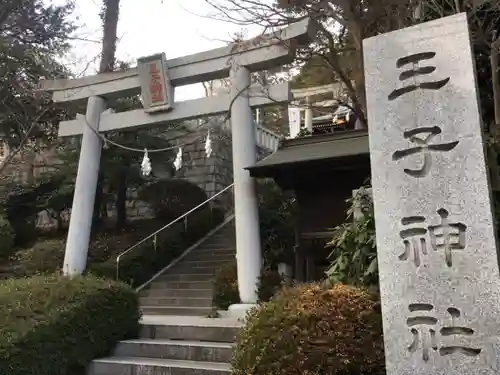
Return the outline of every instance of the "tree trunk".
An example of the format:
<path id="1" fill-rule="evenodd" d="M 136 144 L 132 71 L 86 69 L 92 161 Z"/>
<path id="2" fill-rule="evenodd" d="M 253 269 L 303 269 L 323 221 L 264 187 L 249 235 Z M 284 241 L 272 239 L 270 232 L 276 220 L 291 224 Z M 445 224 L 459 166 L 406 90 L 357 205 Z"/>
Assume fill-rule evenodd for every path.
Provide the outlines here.
<path id="1" fill-rule="evenodd" d="M 126 218 L 127 220 L 126 211 L 127 187 L 127 171 L 124 169 L 120 169 L 119 173 L 117 177 L 116 186 L 116 211 L 117 215 L 116 228 L 118 230 L 124 229 L 126 226 Z"/>
<path id="2" fill-rule="evenodd" d="M 491 45 L 491 53 L 490 58 L 492 82 L 494 107 L 494 112 L 495 118 L 494 123 L 490 124 L 488 131 L 491 138 L 491 142 L 487 148 L 488 163 L 491 174 L 491 178 L 490 178 L 492 190 L 497 194 L 500 192 L 500 168 L 498 162 L 498 144 L 500 132 L 500 94 L 499 69 L 499 56 L 500 38 L 497 38 Z"/>
<path id="3" fill-rule="evenodd" d="M 103 0 L 103 11 L 101 15 L 103 26 L 102 48 L 100 65 L 99 69 L 99 73 L 103 73 L 113 71 L 115 63 L 115 59 L 117 42 L 117 29 L 119 17 L 119 12 L 120 0 Z M 102 207 L 104 199 L 104 195 L 103 191 L 104 185 L 104 175 L 100 167 L 97 184 L 95 202 L 93 214 L 93 225 L 94 229 L 100 229 L 102 226 Z"/>
<path id="4" fill-rule="evenodd" d="M 56 211 L 57 228 L 57 232 L 60 233 L 64 232 L 63 223 L 63 221 L 61 211 L 58 211 L 57 213 Z"/>
<path id="5" fill-rule="evenodd" d="M 490 59 L 492 74 L 492 81 L 494 100 L 494 105 L 495 123 L 497 128 L 500 127 L 500 85 L 499 70 L 500 40 L 500 36 L 491 44 L 491 54 Z"/>
<path id="6" fill-rule="evenodd" d="M 103 28 L 102 49 L 99 73 L 103 73 L 113 71 L 115 64 L 115 58 L 117 42 L 117 29 L 119 17 L 119 12 L 120 0 L 104 0 L 103 9 L 103 14 L 101 15 L 103 24 Z"/>
<path id="7" fill-rule="evenodd" d="M 363 44 L 362 46 L 363 34 L 361 24 L 357 15 L 352 12 L 352 20 L 349 24 L 351 34 L 353 37 L 354 44 L 356 48 L 355 59 L 355 68 L 353 71 L 353 78 L 355 82 L 354 86 L 356 99 L 353 103 L 356 111 L 357 117 L 355 128 L 358 129 L 365 129 L 368 127 L 367 118 L 367 113 L 365 89 L 364 65 Z"/>

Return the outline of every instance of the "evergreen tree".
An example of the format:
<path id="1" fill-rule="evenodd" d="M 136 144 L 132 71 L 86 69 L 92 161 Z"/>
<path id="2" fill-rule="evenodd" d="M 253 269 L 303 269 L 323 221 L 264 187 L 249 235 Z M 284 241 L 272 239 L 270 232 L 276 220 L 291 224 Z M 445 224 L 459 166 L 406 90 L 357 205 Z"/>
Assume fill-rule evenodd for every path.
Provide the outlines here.
<path id="1" fill-rule="evenodd" d="M 48 5 L 42 0 L 3 0 L 0 4 L 0 134 L 11 150 L 6 161 L 0 167 L 0 173 L 5 169 L 9 161 L 20 151 L 30 146 L 38 146 L 45 141 L 53 140 L 56 134 L 57 124 L 65 114 L 61 108 L 51 103 L 49 95 L 42 95 L 36 88 L 41 79 L 67 76 L 68 73 L 58 60 L 69 47 L 68 37 L 75 28 L 68 17 L 73 9 L 70 3 L 60 6 Z"/>

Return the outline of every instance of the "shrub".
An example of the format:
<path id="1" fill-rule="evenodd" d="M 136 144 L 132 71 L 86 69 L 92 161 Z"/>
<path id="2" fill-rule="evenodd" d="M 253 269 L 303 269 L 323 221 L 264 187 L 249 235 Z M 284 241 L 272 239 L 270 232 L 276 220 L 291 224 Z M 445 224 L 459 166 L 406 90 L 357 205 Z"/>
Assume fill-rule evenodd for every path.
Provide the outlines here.
<path id="1" fill-rule="evenodd" d="M 161 180 L 150 184 L 143 188 L 139 193 L 139 198 L 149 204 L 153 210 L 157 218 L 169 221 L 175 220 L 177 218 L 203 202 L 207 199 L 205 191 L 198 186 L 188 181 L 184 180 L 171 179 L 173 180 Z"/>
<path id="2" fill-rule="evenodd" d="M 360 285 L 378 288 L 378 269 L 376 248 L 375 223 L 373 212 L 373 202 L 365 192 L 361 188 L 357 195 L 347 200 L 349 207 L 347 214 L 347 222 L 334 228 L 333 237 L 328 246 L 332 248 L 331 254 L 329 255 L 330 265 L 326 272 L 327 279 L 327 283 L 332 284 L 338 282 L 353 285 Z M 353 216 L 355 207 L 361 208 L 363 215 L 361 218 L 354 220 Z"/>
<path id="3" fill-rule="evenodd" d="M 120 280 L 135 285 L 140 285 L 164 267 L 177 256 L 224 219 L 224 214 L 218 209 L 210 210 L 206 209 L 195 212 L 189 217 L 187 231 L 183 221 L 158 234 L 156 251 L 152 241 L 148 241 L 123 258 L 120 269 Z M 89 249 L 87 264 L 87 272 L 99 276 L 116 279 L 116 255 L 132 246 L 151 233 L 158 229 L 158 221 L 155 226 L 138 223 L 137 231 L 130 230 L 129 233 L 103 233 L 92 239 Z M 10 276 L 21 277 L 51 274 L 60 270 L 64 260 L 65 240 L 59 239 L 50 239 L 36 243 L 30 248 L 21 250 L 16 253 L 10 268 Z"/>
<path id="4" fill-rule="evenodd" d="M 237 278 L 237 268 L 236 259 L 226 264 L 217 271 L 215 276 L 214 283 L 212 305 L 220 309 L 227 309 L 230 305 L 240 303 L 240 299 L 239 294 Z M 258 296 L 260 302 L 266 302 L 280 290 L 282 285 L 282 278 L 276 270 L 264 267 L 261 272 L 261 274 L 257 288 Z"/>
<path id="5" fill-rule="evenodd" d="M 138 221 L 136 228 L 132 228 L 126 233 L 100 233 L 92 239 L 89 247 L 87 263 L 87 269 L 92 270 L 99 270 L 94 273 L 100 275 L 115 278 L 116 267 L 110 263 L 116 259 L 116 254 L 126 249 L 142 239 L 158 228 L 158 223 L 154 226 Z M 39 274 L 51 274 L 61 269 L 63 264 L 65 251 L 65 240 L 57 238 L 41 240 L 37 241 L 32 247 L 18 251 L 15 256 L 12 269 L 13 276 L 20 277 L 31 276 Z M 133 230 L 137 229 L 137 233 Z"/>
<path id="6" fill-rule="evenodd" d="M 293 256 L 293 249 L 295 241 L 293 221 L 295 201 L 293 195 L 282 191 L 273 180 L 261 180 L 258 185 L 260 230 L 262 241 L 264 263 L 270 267 L 275 267 L 278 263 L 289 261 Z"/>
<path id="7" fill-rule="evenodd" d="M 0 196 L 0 203 L 15 234 L 15 244 L 19 246 L 23 246 L 33 241 L 36 237 L 36 217 L 37 213 L 45 209 L 48 201 L 54 193 L 58 189 L 62 182 L 61 178 L 54 178 L 52 179 L 39 181 L 33 184 L 17 183 L 7 184 L 1 187 Z"/>
<path id="8" fill-rule="evenodd" d="M 0 284 L 0 373 L 12 375 L 63 375 L 83 373 L 86 366 L 95 358 L 107 355 L 118 340 L 136 336 L 138 329 L 138 321 L 140 317 L 136 293 L 124 284 L 89 277 L 67 278 L 52 276 L 46 277 L 38 276 L 34 278 L 10 280 Z"/>
<path id="9" fill-rule="evenodd" d="M 236 260 L 226 264 L 217 270 L 214 281 L 213 296 L 212 305 L 220 309 L 226 309 L 233 304 L 240 303 L 237 279 L 237 269 Z"/>
<path id="10" fill-rule="evenodd" d="M 260 302 L 266 302 L 270 300 L 277 292 L 281 290 L 284 281 L 282 277 L 277 270 L 269 267 L 264 267 L 261 271 L 261 275 L 259 279 L 258 288 L 258 296 Z"/>
<path id="11" fill-rule="evenodd" d="M 13 255 L 15 251 L 14 244 L 14 232 L 8 220 L 4 216 L 0 216 L 0 261 L 4 261 L 8 259 Z"/>
<path id="12" fill-rule="evenodd" d="M 330 289 L 324 289 L 315 283 L 291 288 L 285 288 L 268 302 L 250 311 L 240 335 L 233 355 L 232 366 L 234 375 L 282 375 L 305 375 L 373 375 L 384 374 L 384 360 L 381 315 L 379 307 L 374 296 L 363 289 L 338 284 Z"/>
<path id="13" fill-rule="evenodd" d="M 15 256 L 16 263 L 14 269 L 14 275 L 19 277 L 32 276 L 39 274 L 52 274 L 61 269 L 64 259 L 65 241 L 60 239 L 51 239 L 44 241 L 35 243 L 31 248 L 23 250 L 17 252 Z"/>

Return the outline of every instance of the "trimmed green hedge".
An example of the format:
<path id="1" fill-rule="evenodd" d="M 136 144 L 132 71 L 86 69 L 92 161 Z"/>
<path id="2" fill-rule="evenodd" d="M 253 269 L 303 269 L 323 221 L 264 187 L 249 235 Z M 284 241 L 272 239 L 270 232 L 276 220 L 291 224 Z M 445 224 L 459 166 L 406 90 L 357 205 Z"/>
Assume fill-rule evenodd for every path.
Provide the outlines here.
<path id="1" fill-rule="evenodd" d="M 35 243 L 31 248 L 21 250 L 16 253 L 14 257 L 14 263 L 11 269 L 11 276 L 18 277 L 30 277 L 36 275 L 50 275 L 61 270 L 64 258 L 65 244 L 65 240 L 59 239 L 51 239 L 44 241 Z"/>
<path id="2" fill-rule="evenodd" d="M 382 321 L 378 296 L 370 294 L 367 290 L 339 284 L 327 289 L 315 284 L 308 284 L 290 288 L 285 288 L 273 297 L 270 301 L 255 308 L 247 315 L 245 324 L 240 333 L 232 360 L 232 375 L 239 375 L 304 375 L 385 375 L 385 367 L 382 332 Z"/>
<path id="3" fill-rule="evenodd" d="M 80 277 L 71 279 L 57 276 L 37 277 L 7 281 L 0 284 L 0 374 L 19 375 L 68 375 L 81 374 L 89 363 L 95 358 L 107 355 L 117 342 L 122 339 L 133 337 L 138 333 L 140 313 L 136 293 L 124 284 L 92 277 Z"/>
<path id="4" fill-rule="evenodd" d="M 231 262 L 224 264 L 221 268 L 217 270 L 214 281 L 213 295 L 211 304 L 219 309 L 227 310 L 230 305 L 240 303 L 237 279 L 237 266 L 236 261 L 231 261 Z"/>
<path id="5" fill-rule="evenodd" d="M 237 265 L 236 260 L 232 260 L 217 270 L 213 284 L 213 290 L 212 305 L 219 309 L 226 310 L 230 305 L 237 304 L 241 302 L 239 294 L 237 278 Z M 263 267 L 258 281 L 257 290 L 259 302 L 267 302 L 282 288 L 284 280 L 277 271 L 267 267 Z"/>

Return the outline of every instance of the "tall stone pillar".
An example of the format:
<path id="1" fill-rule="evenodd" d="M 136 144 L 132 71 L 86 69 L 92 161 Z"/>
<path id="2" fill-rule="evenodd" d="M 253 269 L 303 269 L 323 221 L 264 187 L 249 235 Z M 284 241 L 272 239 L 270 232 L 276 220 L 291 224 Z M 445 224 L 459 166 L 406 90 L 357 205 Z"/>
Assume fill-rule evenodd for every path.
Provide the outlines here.
<path id="1" fill-rule="evenodd" d="M 99 123 L 101 114 L 105 109 L 105 102 L 103 98 L 99 97 L 90 97 L 88 100 L 87 109 L 85 118 L 88 125 L 84 127 L 73 202 L 63 267 L 64 274 L 72 276 L 81 275 L 84 271 L 86 266 L 91 229 L 96 190 L 99 171 L 102 146 L 102 141 L 95 132 L 99 130 Z M 95 131 L 89 128 L 90 125 Z"/>
<path id="2" fill-rule="evenodd" d="M 255 182 L 245 168 L 254 165 L 256 161 L 256 144 L 255 125 L 250 106 L 247 88 L 250 84 L 250 71 L 244 67 L 239 67 L 231 71 L 231 93 L 232 99 L 231 116 L 234 186 L 236 236 L 237 254 L 238 284 L 240 297 L 242 304 L 230 307 L 231 309 L 246 310 L 251 305 L 256 303 L 258 299 L 257 292 L 257 285 L 261 270 L 262 263 L 260 233 L 258 213 L 258 203 Z"/>

